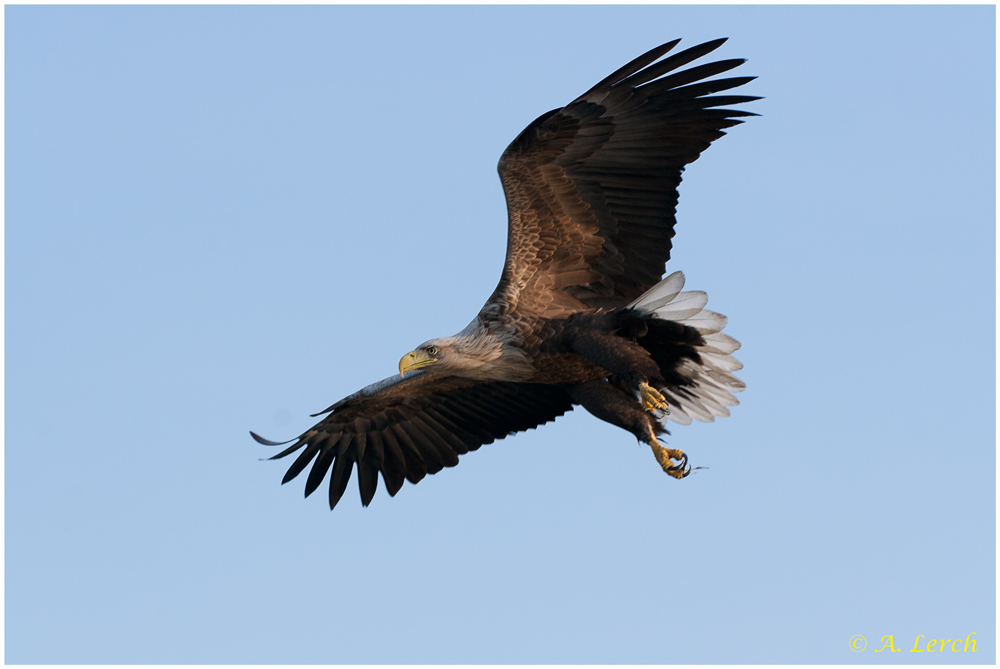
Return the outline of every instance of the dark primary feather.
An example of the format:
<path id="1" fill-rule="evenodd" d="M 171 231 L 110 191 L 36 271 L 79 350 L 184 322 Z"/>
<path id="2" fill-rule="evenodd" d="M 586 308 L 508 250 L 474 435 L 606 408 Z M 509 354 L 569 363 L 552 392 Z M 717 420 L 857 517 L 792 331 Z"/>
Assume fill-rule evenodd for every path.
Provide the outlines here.
<path id="1" fill-rule="evenodd" d="M 356 464 L 361 502 L 367 507 L 376 492 L 380 471 L 390 495 L 395 496 L 405 479 L 415 483 L 427 475 L 458 464 L 458 456 L 513 433 L 529 429 L 554 419 L 572 409 L 572 402 L 567 392 L 559 387 L 541 384 L 506 382 L 485 382 L 430 373 L 417 373 L 381 388 L 368 395 L 360 393 L 336 404 L 329 416 L 299 437 L 294 444 L 271 458 L 278 459 L 303 449 L 287 471 L 282 483 L 290 481 L 312 464 L 305 486 L 306 497 L 315 492 L 330 469 L 329 498 L 331 509 L 340 501 Z M 255 436 L 261 443 L 277 444 Z"/>
<path id="2" fill-rule="evenodd" d="M 290 443 L 295 440 L 289 440 L 282 442 L 278 442 L 266 439 L 258 435 L 252 431 L 250 431 L 252 438 L 259 443 L 263 445 L 270 446 L 278 446 Z"/>
<path id="3" fill-rule="evenodd" d="M 713 94 L 742 86 L 753 76 L 701 81 L 739 66 L 743 60 L 725 60 L 675 71 L 718 48 L 725 40 L 720 38 L 657 61 L 678 42 L 667 43 L 632 61 L 565 107 L 540 116 L 513 141 L 500 159 L 499 170 L 507 200 L 509 223 L 507 256 L 501 280 L 481 314 L 487 321 L 505 313 L 558 318 L 584 308 L 618 308 L 626 305 L 660 280 L 670 254 L 679 185 L 683 168 L 742 118 L 752 113 L 718 108 L 753 101 L 757 97 Z"/>

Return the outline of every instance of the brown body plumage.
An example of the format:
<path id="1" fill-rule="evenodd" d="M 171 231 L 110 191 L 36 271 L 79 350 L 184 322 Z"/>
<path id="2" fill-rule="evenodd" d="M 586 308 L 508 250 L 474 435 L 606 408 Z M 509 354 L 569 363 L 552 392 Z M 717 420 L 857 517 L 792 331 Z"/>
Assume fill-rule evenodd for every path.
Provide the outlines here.
<path id="1" fill-rule="evenodd" d="M 740 65 L 742 60 L 726 60 L 676 71 L 723 44 L 718 39 L 660 60 L 678 41 L 653 49 L 610 75 L 564 108 L 549 112 L 530 124 L 505 150 L 498 166 L 508 205 L 508 252 L 500 282 L 477 317 L 458 335 L 428 341 L 400 360 L 400 375 L 371 385 L 329 407 L 327 416 L 274 458 L 284 457 L 302 449 L 282 482 L 292 479 L 312 463 L 305 490 L 310 495 L 332 468 L 329 498 L 331 509 L 339 501 L 356 465 L 362 504 L 371 502 L 381 473 L 389 494 L 394 496 L 406 479 L 416 483 L 427 474 L 458 463 L 458 456 L 492 441 L 551 420 L 578 405 L 649 443 L 664 471 L 680 479 L 688 473 L 685 455 L 657 443 L 667 417 L 681 423 L 726 415 L 743 384 L 731 374 L 741 366 L 731 355 L 739 343 L 721 333 L 726 318 L 704 309 L 705 293 L 681 291 L 683 278 L 679 271 L 660 281 L 670 252 L 681 170 L 748 112 L 718 108 L 751 101 L 751 96 L 713 95 L 746 84 L 752 77 L 704 80 Z"/>

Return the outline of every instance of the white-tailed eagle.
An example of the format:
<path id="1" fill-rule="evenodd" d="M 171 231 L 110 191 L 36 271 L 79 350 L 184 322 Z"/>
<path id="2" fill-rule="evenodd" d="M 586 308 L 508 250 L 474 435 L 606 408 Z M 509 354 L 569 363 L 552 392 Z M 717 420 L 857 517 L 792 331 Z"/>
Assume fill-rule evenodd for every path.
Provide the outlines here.
<path id="1" fill-rule="evenodd" d="M 395 496 L 407 479 L 412 483 L 459 463 L 459 456 L 502 438 L 552 420 L 580 404 L 596 417 L 625 429 L 650 446 L 663 471 L 678 479 L 690 473 L 685 453 L 659 444 L 667 419 L 683 424 L 727 415 L 744 384 L 732 374 L 742 366 L 732 355 L 740 343 L 722 332 L 727 318 L 705 309 L 706 293 L 682 291 L 685 278 L 677 271 L 661 281 L 670 253 L 682 170 L 749 112 L 725 108 L 759 98 L 723 93 L 748 83 L 753 77 L 712 78 L 745 62 L 734 58 L 681 69 L 724 43 L 720 38 L 664 58 L 680 40 L 658 46 L 613 73 L 564 107 L 544 114 L 529 125 L 502 154 L 498 168 L 508 207 L 508 246 L 499 285 L 470 324 L 456 335 L 429 340 L 401 358 L 398 375 L 373 384 L 328 407 L 325 417 L 272 459 L 283 458 L 301 450 L 282 480 L 287 483 L 311 465 L 304 490 L 307 496 L 317 489 L 330 470 L 329 499 L 331 510 L 341 498 L 356 467 L 362 505 L 372 502 L 380 473 L 389 494 Z M 272 446 L 289 444 L 272 442 L 251 433 L 258 442 Z"/>

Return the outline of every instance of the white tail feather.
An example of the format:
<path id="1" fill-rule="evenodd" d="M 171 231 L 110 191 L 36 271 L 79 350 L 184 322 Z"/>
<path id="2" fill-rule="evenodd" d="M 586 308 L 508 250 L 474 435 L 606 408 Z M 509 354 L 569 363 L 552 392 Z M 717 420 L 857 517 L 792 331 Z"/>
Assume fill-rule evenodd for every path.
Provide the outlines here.
<path id="1" fill-rule="evenodd" d="M 701 313 L 708 300 L 707 294 L 701 291 L 686 291 L 677 294 L 671 302 L 657 309 L 653 312 L 656 316 L 665 320 L 671 320 L 679 322 L 697 315 Z"/>
<path id="2" fill-rule="evenodd" d="M 717 333 L 723 329 L 729 320 L 724 315 L 704 309 L 702 311 L 686 319 L 685 323 L 697 329 L 703 334 Z"/>
<path id="3" fill-rule="evenodd" d="M 677 371 L 692 381 L 689 385 L 660 388 L 670 406 L 670 413 L 660 419 L 664 424 L 668 419 L 683 425 L 690 425 L 692 418 L 705 422 L 712 422 L 717 417 L 730 416 L 728 407 L 740 404 L 732 393 L 742 391 L 746 385 L 731 373 L 742 368 L 742 364 L 730 355 L 740 348 L 740 342 L 721 332 L 727 323 L 726 316 L 704 309 L 708 295 L 701 291 L 682 292 L 685 278 L 681 272 L 675 272 L 649 290 L 629 305 L 637 311 L 664 320 L 674 321 L 697 329 L 702 335 L 705 344 L 695 347 L 701 359 L 701 365 L 689 360 L 683 360 Z"/>
<path id="4" fill-rule="evenodd" d="M 658 283 L 630 304 L 630 308 L 640 308 L 644 311 L 651 312 L 673 300 L 683 288 L 684 282 L 683 272 L 677 271 Z"/>
<path id="5" fill-rule="evenodd" d="M 723 333 L 719 332 L 714 332 L 703 337 L 707 343 L 714 349 L 722 353 L 732 353 L 739 349 L 741 345 L 738 341 Z"/>
<path id="6" fill-rule="evenodd" d="M 691 417 L 684 412 L 679 400 L 666 390 L 662 391 L 669 405 L 670 414 L 658 420 L 665 426 L 668 419 L 682 425 L 690 425 L 692 421 Z"/>

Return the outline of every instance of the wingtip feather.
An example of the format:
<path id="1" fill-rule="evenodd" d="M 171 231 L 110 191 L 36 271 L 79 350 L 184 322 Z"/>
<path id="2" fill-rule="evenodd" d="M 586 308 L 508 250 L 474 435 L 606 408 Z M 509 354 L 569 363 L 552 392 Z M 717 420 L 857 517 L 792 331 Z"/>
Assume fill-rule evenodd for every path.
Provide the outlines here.
<path id="1" fill-rule="evenodd" d="M 291 439 L 283 442 L 278 442 L 269 440 L 262 437 L 252 431 L 248 431 L 254 440 L 263 445 L 270 446 L 279 446 L 291 443 L 295 439 Z"/>

